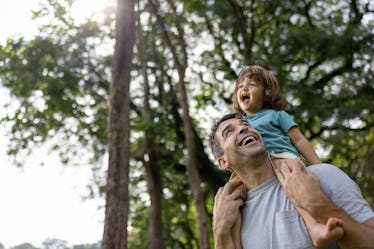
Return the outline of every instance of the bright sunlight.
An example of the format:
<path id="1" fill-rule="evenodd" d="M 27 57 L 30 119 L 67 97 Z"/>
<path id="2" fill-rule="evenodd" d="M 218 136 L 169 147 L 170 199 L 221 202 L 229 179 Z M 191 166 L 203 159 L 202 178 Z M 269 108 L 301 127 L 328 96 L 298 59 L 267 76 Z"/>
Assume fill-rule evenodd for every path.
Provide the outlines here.
<path id="1" fill-rule="evenodd" d="M 114 0 L 77 0 L 72 6 L 72 16 L 75 20 L 77 23 L 81 23 L 87 20 L 88 19 L 95 18 L 93 19 L 101 18 L 106 7 L 116 4 Z"/>

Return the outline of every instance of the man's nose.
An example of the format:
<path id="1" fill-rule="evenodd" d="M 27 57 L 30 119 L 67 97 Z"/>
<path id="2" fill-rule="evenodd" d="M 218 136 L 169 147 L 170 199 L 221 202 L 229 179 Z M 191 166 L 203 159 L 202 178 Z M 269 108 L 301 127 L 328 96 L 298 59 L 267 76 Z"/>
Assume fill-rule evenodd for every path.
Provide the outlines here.
<path id="1" fill-rule="evenodd" d="M 245 126 L 240 126 L 239 130 L 239 134 L 241 134 L 249 129 Z"/>

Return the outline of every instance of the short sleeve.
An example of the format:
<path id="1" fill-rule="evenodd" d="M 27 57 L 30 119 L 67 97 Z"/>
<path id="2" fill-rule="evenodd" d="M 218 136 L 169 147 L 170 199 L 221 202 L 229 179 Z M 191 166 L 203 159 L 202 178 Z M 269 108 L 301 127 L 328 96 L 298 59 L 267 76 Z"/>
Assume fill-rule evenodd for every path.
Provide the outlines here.
<path id="1" fill-rule="evenodd" d="M 322 164 L 317 167 L 317 171 L 313 171 L 318 177 L 321 184 L 322 189 L 331 200 L 337 205 L 344 209 L 346 213 L 350 215 L 353 219 L 360 223 L 367 221 L 369 219 L 374 217 L 374 213 L 372 209 L 368 203 L 364 198 L 358 185 L 347 175 L 340 169 L 332 165 L 328 164 Z M 314 166 L 310 166 L 309 168 Z"/>
<path id="2" fill-rule="evenodd" d="M 286 134 L 288 133 L 289 129 L 297 125 L 293 119 L 287 112 L 283 111 L 279 111 L 278 114 L 278 118 L 279 124 L 283 132 Z"/>

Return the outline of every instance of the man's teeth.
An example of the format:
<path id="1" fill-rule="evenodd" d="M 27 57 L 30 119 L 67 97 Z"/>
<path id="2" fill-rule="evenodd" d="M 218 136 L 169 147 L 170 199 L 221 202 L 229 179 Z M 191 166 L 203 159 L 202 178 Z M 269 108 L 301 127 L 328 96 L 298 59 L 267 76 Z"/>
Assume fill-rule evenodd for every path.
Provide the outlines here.
<path id="1" fill-rule="evenodd" d="M 256 138 L 252 135 L 248 137 L 243 140 L 242 145 L 246 145 L 254 141 L 256 141 Z"/>

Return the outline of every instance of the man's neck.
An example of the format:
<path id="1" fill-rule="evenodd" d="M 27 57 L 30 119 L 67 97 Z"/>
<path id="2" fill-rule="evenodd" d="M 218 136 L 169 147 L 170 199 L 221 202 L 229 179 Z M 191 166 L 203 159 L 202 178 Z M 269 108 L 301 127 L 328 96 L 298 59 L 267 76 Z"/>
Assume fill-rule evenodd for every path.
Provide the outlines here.
<path id="1" fill-rule="evenodd" d="M 256 187 L 266 182 L 271 179 L 274 175 L 273 170 L 271 166 L 270 161 L 266 158 L 261 164 L 256 167 L 243 167 L 240 171 L 236 172 L 239 176 L 248 190 L 254 189 Z"/>

